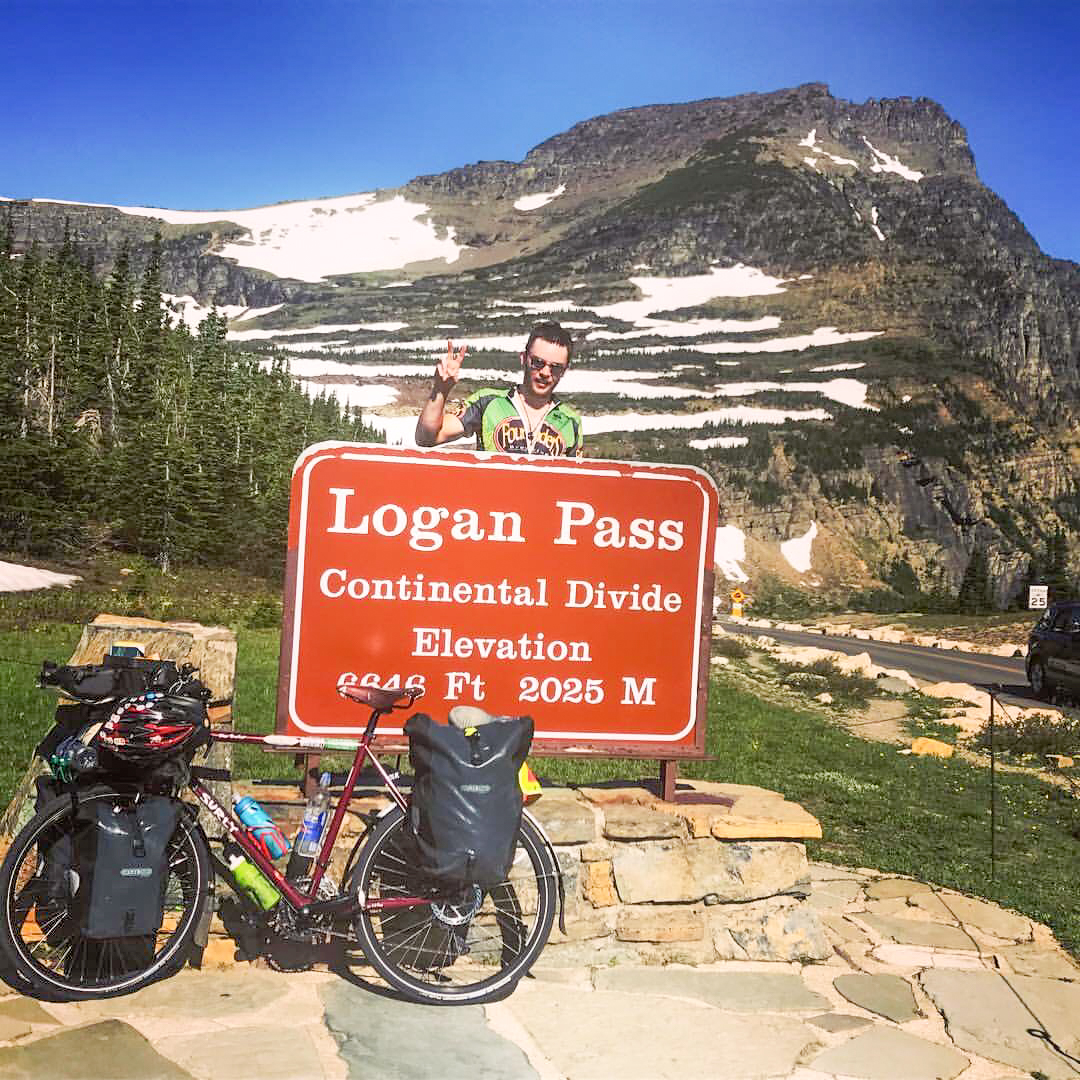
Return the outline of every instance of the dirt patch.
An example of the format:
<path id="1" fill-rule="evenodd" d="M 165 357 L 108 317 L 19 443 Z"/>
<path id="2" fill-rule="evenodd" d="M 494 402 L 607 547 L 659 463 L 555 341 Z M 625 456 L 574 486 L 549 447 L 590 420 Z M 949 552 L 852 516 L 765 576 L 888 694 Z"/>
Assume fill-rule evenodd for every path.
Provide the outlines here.
<path id="1" fill-rule="evenodd" d="M 839 724 L 861 738 L 889 743 L 895 745 L 908 745 L 912 737 L 902 722 L 909 716 L 908 706 L 902 701 L 889 699 L 873 699 L 863 708 L 857 712 L 836 717 Z"/>

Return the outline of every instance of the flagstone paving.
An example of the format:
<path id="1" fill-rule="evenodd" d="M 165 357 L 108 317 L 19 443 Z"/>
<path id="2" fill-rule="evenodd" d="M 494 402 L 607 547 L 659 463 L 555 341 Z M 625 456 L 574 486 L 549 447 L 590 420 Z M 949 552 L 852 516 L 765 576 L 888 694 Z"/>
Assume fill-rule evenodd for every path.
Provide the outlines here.
<path id="1" fill-rule="evenodd" d="M 323 970 L 285 975 L 252 965 L 183 973 L 130 996 L 86 1003 L 38 1003 L 13 993 L 0 1000 L 0 1079 L 28 1080 L 357 1080 L 377 1075 L 394 1080 L 686 1080 L 847 1080 L 1029 1080 L 1033 1074 L 1056 1080 L 1080 1078 L 1080 969 L 1042 926 L 984 901 L 875 872 L 814 864 L 810 902 L 820 915 L 834 954 L 815 964 L 727 961 L 701 967 L 608 965 L 572 967 L 539 965 L 511 996 L 493 1005 L 442 1009 L 410 1004 L 391 997 L 363 967 L 349 977 Z"/>

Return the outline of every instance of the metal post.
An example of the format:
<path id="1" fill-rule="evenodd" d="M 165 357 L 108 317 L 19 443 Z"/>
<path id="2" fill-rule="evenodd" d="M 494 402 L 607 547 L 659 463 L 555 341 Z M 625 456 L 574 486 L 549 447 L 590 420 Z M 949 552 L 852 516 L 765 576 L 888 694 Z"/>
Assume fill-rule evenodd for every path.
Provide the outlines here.
<path id="1" fill-rule="evenodd" d="M 990 755 L 990 830 L 991 886 L 994 887 L 996 876 L 996 765 L 995 742 L 995 710 L 996 694 L 992 688 L 989 695 L 991 699 L 989 721 Z"/>
<path id="2" fill-rule="evenodd" d="M 674 760 L 661 760 L 660 765 L 660 798 L 667 802 L 675 802 L 678 771 L 678 762 Z"/>

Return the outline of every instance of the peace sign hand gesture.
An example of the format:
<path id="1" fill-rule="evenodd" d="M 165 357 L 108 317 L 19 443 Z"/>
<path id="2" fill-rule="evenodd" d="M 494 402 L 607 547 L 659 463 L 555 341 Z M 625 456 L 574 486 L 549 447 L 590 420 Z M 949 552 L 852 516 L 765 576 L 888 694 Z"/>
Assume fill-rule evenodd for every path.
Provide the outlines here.
<path id="1" fill-rule="evenodd" d="M 452 341 L 448 340 L 446 356 L 437 363 L 435 374 L 435 380 L 436 388 L 447 394 L 459 380 L 461 367 L 467 352 L 465 344 L 456 351 Z"/>

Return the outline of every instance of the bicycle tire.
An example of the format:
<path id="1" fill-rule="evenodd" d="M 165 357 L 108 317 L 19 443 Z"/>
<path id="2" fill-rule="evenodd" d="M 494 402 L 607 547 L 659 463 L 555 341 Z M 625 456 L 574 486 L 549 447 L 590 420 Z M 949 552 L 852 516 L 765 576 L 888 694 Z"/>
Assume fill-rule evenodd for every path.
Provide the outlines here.
<path id="1" fill-rule="evenodd" d="M 427 903 L 382 913 L 365 910 L 355 921 L 356 934 L 371 965 L 390 986 L 413 1001 L 434 1004 L 476 1004 L 505 997 L 530 968 L 548 940 L 557 905 L 559 869 L 543 832 L 531 817 L 524 814 L 509 879 L 483 894 L 480 908 L 460 922 L 476 900 L 461 904 L 461 895 L 438 897 Z M 378 822 L 362 848 L 353 879 L 368 903 L 392 895 L 423 895 L 423 884 L 407 859 L 409 832 L 403 812 L 396 807 Z"/>
<path id="2" fill-rule="evenodd" d="M 0 868 L 0 946 L 18 980 L 11 982 L 20 992 L 46 1000 L 82 1000 L 128 993 L 175 972 L 186 960 L 194 934 L 210 898 L 211 866 L 207 843 L 192 814 L 184 811 L 168 844 L 169 873 L 165 888 L 165 914 L 161 929 L 151 937 L 92 940 L 83 936 L 65 901 L 47 888 L 45 855 L 59 838 L 75 835 L 75 808 L 69 795 L 50 801 L 16 836 Z M 78 793 L 78 804 L 109 798 L 120 804 L 133 802 L 137 793 L 97 787 Z"/>

